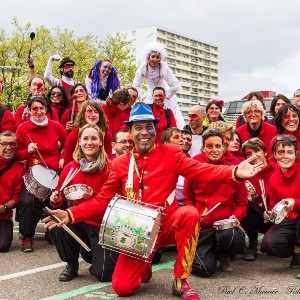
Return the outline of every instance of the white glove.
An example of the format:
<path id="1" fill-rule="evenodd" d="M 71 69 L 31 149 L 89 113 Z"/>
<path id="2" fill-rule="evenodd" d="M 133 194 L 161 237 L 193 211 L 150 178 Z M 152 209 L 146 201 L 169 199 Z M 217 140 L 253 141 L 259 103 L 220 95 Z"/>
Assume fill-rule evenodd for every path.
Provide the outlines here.
<path id="1" fill-rule="evenodd" d="M 54 55 L 50 57 L 52 60 L 53 61 L 57 61 L 61 60 L 61 58 L 59 54 L 55 54 L 57 55 Z"/>

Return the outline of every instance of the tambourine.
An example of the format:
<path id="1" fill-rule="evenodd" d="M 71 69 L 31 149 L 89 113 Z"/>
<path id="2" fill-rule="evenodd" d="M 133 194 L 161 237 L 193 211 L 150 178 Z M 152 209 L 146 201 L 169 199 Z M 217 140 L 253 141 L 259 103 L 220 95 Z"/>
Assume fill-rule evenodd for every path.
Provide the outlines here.
<path id="1" fill-rule="evenodd" d="M 68 200 L 77 200 L 82 198 L 85 191 L 86 192 L 91 192 L 92 189 L 88 186 L 84 184 L 76 184 L 65 187 L 64 190 L 65 198 Z"/>
<path id="2" fill-rule="evenodd" d="M 287 215 L 286 206 L 285 202 L 282 200 L 276 204 L 271 212 L 271 213 L 269 217 L 270 222 L 277 224 L 279 224 L 286 216 Z"/>

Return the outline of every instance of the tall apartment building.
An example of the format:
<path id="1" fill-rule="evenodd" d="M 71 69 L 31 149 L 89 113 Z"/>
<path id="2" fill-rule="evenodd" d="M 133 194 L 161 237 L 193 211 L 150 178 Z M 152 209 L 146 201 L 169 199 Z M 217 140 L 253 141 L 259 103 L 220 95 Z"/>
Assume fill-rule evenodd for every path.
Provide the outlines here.
<path id="1" fill-rule="evenodd" d="M 143 47 L 150 42 L 156 41 L 163 44 L 167 51 L 167 55 L 166 62 L 180 81 L 182 86 L 182 90 L 176 93 L 183 114 L 186 120 L 188 108 L 199 103 L 206 106 L 207 100 L 218 98 L 218 48 L 212 45 L 181 34 L 175 33 L 155 26 L 150 27 L 145 27 L 131 30 L 121 31 L 122 34 L 127 34 L 127 38 L 132 41 L 133 48 L 133 52 L 136 57 L 137 66 L 141 64 L 141 55 Z"/>

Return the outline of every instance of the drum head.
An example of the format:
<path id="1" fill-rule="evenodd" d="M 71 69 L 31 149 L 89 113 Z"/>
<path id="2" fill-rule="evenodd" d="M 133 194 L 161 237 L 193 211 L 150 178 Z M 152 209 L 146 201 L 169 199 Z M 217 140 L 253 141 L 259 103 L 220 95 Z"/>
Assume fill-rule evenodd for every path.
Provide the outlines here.
<path id="1" fill-rule="evenodd" d="M 57 176 L 53 179 L 56 173 L 55 171 L 51 169 L 47 169 L 46 167 L 39 165 L 34 165 L 32 168 L 32 173 L 34 178 L 42 185 L 50 189 L 55 189 L 58 183 L 59 177 L 60 176 Z"/>

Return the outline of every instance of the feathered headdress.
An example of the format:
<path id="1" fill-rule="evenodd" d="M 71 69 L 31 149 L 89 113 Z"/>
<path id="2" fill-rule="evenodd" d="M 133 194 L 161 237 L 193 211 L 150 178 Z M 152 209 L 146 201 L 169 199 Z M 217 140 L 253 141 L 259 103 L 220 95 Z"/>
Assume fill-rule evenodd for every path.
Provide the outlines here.
<path id="1" fill-rule="evenodd" d="M 147 61 L 151 52 L 157 52 L 160 54 L 161 60 L 162 61 L 165 59 L 166 55 L 166 51 L 164 47 L 161 43 L 155 42 L 151 42 L 144 47 L 142 51 L 142 59 L 145 61 Z"/>

